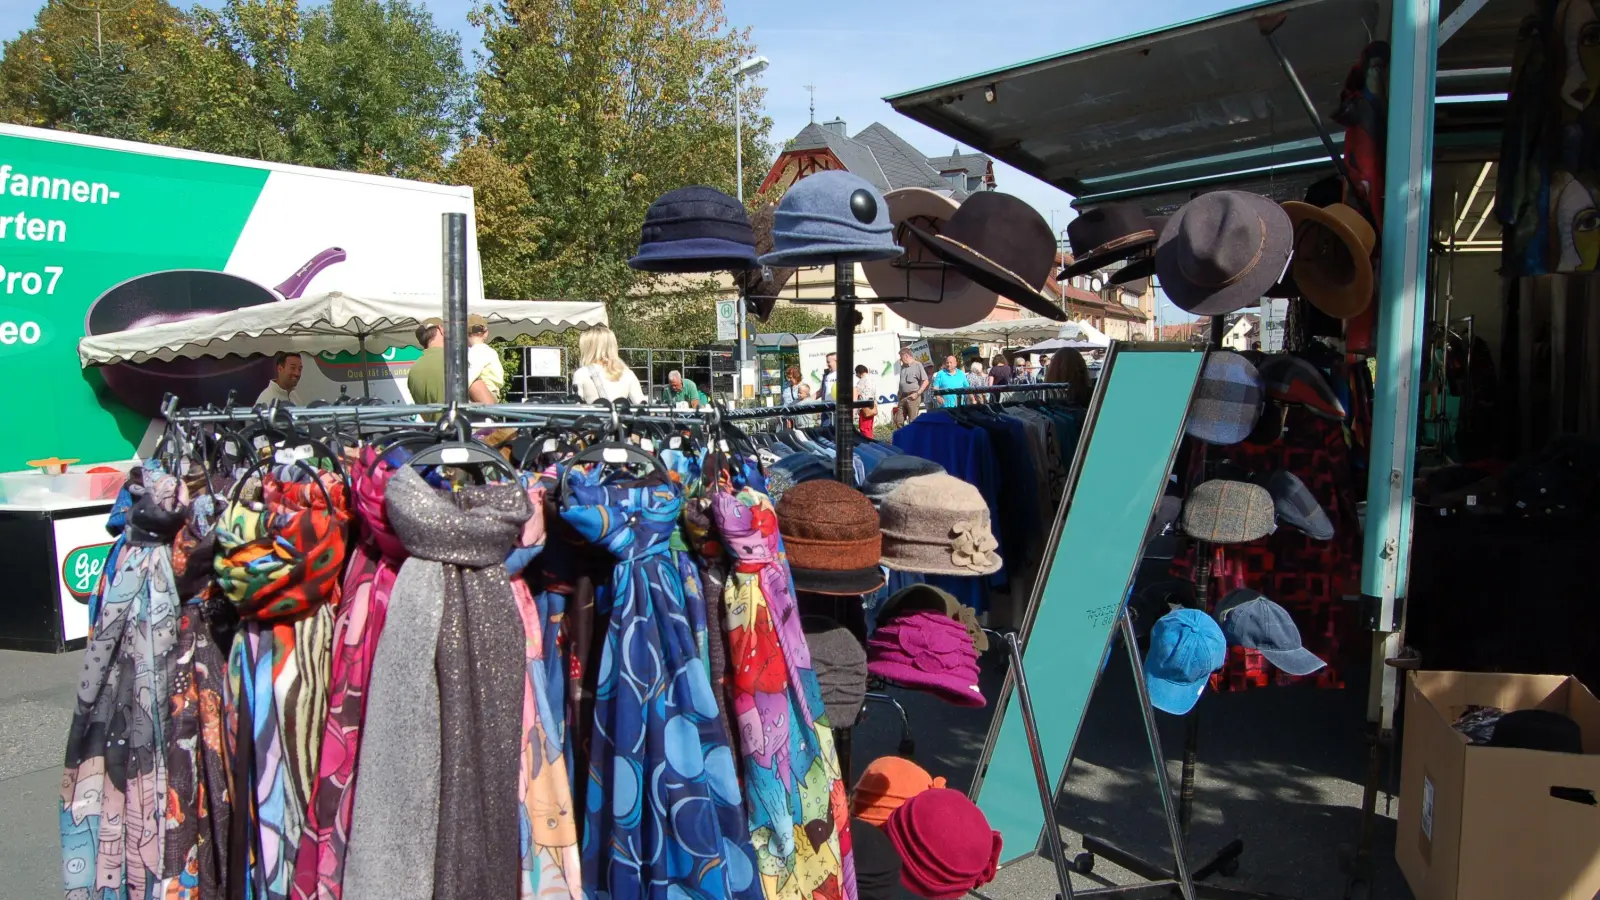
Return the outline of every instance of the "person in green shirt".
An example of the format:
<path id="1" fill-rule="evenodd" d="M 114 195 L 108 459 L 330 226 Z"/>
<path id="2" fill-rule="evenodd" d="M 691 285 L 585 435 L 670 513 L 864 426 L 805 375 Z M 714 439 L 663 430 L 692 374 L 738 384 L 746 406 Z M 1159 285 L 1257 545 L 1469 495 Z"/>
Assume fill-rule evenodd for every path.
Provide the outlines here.
<path id="1" fill-rule="evenodd" d="M 416 330 L 417 344 L 423 348 L 422 356 L 413 363 L 407 378 L 407 386 L 413 402 L 419 404 L 442 403 L 445 399 L 445 342 L 443 324 L 437 319 L 427 319 Z"/>
<path id="2" fill-rule="evenodd" d="M 666 391 L 666 400 L 668 404 L 675 406 L 679 403 L 687 402 L 691 409 L 699 409 L 708 399 L 693 381 L 686 381 L 678 370 L 674 370 L 668 373 L 668 387 Z"/>

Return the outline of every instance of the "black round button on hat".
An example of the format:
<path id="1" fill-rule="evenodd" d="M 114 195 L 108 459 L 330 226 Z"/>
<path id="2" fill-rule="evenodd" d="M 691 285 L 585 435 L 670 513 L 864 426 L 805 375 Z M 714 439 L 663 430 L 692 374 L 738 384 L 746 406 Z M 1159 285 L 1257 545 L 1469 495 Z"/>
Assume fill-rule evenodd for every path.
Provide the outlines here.
<path id="1" fill-rule="evenodd" d="M 857 189 L 850 195 L 850 207 L 853 215 L 864 224 L 870 224 L 877 218 L 877 200 L 870 191 L 863 189 Z"/>

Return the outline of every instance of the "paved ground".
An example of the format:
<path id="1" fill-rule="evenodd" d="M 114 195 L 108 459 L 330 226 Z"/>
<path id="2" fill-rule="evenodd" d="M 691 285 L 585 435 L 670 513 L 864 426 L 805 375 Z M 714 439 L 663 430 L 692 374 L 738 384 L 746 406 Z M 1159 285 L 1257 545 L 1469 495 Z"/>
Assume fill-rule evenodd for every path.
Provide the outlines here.
<path id="1" fill-rule="evenodd" d="M 1238 836 L 1247 845 L 1237 877 L 1210 879 L 1214 884 L 1284 895 L 1299 900 L 1339 900 L 1345 883 L 1337 864 L 1337 846 L 1356 841 L 1365 751 L 1362 736 L 1363 692 L 1270 691 L 1204 697 L 1199 707 L 1203 733 L 1191 856 L 1198 858 Z M 62 749 L 72 710 L 79 653 L 57 657 L 0 651 L 0 900 L 32 900 L 60 896 L 56 801 Z M 1089 710 L 1077 759 L 1057 808 L 1070 854 L 1081 849 L 1080 830 L 1104 836 L 1155 861 L 1166 858 L 1165 831 L 1125 656 L 1119 649 Z M 959 710 L 919 695 L 900 693 L 911 717 L 918 761 L 959 788 L 968 783 L 988 725 L 984 711 Z M 983 900 L 1051 900 L 1057 892 L 1050 863 L 1036 859 L 1009 866 L 982 893 Z M 854 767 L 858 770 L 875 756 L 895 752 L 899 739 L 898 721 L 885 706 L 873 705 L 854 738 Z M 1377 840 L 1378 876 L 1369 900 L 1409 900 L 1410 895 L 1392 861 L 1393 819 L 1383 818 Z M 1181 721 L 1160 715 L 1172 783 L 1177 784 L 1182 740 Z M 1075 889 L 1138 882 L 1129 874 L 1101 861 L 1090 878 L 1075 876 Z M 998 652 L 986 656 L 986 689 L 998 681 Z"/>

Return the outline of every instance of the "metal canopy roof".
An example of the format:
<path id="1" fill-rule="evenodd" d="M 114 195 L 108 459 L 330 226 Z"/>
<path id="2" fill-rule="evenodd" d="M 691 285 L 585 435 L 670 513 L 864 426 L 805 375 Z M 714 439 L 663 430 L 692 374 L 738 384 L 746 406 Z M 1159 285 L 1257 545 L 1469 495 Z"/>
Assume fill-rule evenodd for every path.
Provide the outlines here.
<path id="1" fill-rule="evenodd" d="M 1260 16 L 1288 13 L 1275 35 L 1319 112 L 1332 111 L 1347 73 L 1368 41 L 1387 32 L 1390 9 L 1387 0 L 1269 0 L 1201 19 L 887 98 L 896 110 L 1081 198 L 1110 199 L 1118 194 L 1141 195 L 1166 183 L 1211 178 L 1237 184 L 1242 176 L 1256 182 L 1290 185 L 1331 171 L 1316 132 L 1256 23 Z M 1527 0 L 1489 0 L 1441 50 L 1439 68 L 1455 80 L 1441 79 L 1440 95 L 1503 91 L 1508 82 L 1512 45 Z M 1444 0 L 1444 18 L 1464 2 L 1477 6 L 1482 0 Z M 1477 142 L 1497 146 L 1497 135 L 1480 133 Z"/>

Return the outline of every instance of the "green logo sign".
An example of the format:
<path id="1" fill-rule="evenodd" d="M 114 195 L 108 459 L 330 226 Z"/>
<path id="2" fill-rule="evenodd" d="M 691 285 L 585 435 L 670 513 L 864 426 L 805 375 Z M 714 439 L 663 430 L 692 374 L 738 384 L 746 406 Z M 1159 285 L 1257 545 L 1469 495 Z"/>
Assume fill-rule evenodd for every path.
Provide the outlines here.
<path id="1" fill-rule="evenodd" d="M 70 594 L 79 599 L 85 599 L 93 593 L 99 582 L 112 542 L 107 542 L 74 549 L 67 554 L 63 562 L 61 575 L 65 586 Z"/>

